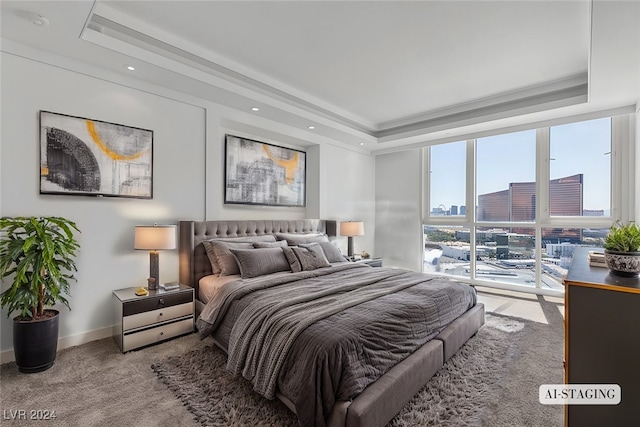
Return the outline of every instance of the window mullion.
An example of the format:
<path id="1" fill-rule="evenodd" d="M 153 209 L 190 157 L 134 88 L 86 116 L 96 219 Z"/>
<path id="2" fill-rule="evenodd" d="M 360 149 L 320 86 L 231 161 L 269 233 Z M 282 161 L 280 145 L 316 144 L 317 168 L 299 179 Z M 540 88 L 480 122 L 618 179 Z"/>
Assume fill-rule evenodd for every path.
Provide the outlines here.
<path id="1" fill-rule="evenodd" d="M 550 217 L 550 203 L 549 194 L 550 172 L 550 143 L 549 139 L 550 132 L 548 127 L 537 129 L 536 136 L 536 191 L 537 197 L 535 227 L 535 286 L 540 289 L 542 282 L 542 226 L 546 225 Z"/>
<path id="2" fill-rule="evenodd" d="M 466 149 L 467 156 L 466 163 L 467 167 L 466 186 L 466 202 L 468 207 L 472 207 L 471 209 L 467 208 L 466 217 L 470 232 L 470 277 L 473 281 L 476 277 L 476 261 L 477 257 L 476 252 L 476 208 L 475 210 L 476 202 L 476 139 L 472 140 L 467 140 Z"/>
<path id="3" fill-rule="evenodd" d="M 549 196 L 550 178 L 550 156 L 549 127 L 538 129 L 536 135 L 537 140 L 536 161 L 536 188 L 537 200 L 536 225 L 543 225 L 548 223 L 550 216 Z"/>
<path id="4" fill-rule="evenodd" d="M 612 147 L 611 160 L 612 173 L 611 182 L 611 216 L 613 220 L 629 221 L 633 220 L 634 200 L 635 196 L 629 184 L 632 179 L 634 171 L 633 164 L 633 150 L 631 146 L 629 131 L 629 115 L 613 117 L 611 125 L 611 149 Z"/>
<path id="5" fill-rule="evenodd" d="M 422 220 L 423 224 L 429 221 L 431 209 L 430 202 L 431 176 L 431 164 L 430 147 L 422 147 L 422 178 L 422 210 Z"/>

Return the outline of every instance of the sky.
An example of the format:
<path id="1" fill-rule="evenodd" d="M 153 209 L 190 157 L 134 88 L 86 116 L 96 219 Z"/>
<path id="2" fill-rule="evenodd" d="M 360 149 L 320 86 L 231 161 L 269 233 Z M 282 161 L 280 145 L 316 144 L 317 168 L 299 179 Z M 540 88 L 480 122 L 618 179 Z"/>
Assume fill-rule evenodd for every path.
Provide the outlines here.
<path id="1" fill-rule="evenodd" d="M 611 140 L 611 118 L 599 119 L 551 127 L 550 134 L 550 180 L 582 173 L 584 177 L 584 209 L 602 209 L 606 211 L 610 210 Z M 535 181 L 535 129 L 519 132 L 477 139 L 477 195 L 508 189 L 509 183 Z M 432 164 L 431 205 L 432 209 L 443 204 L 447 209 L 452 205 L 465 205 L 466 142 L 456 142 L 431 147 Z"/>

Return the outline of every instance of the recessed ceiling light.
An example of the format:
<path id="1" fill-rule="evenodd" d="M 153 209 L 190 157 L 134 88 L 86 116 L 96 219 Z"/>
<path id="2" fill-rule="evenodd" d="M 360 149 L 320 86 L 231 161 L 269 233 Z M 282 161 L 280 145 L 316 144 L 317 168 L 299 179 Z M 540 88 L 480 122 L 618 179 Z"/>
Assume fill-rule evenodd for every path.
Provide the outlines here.
<path id="1" fill-rule="evenodd" d="M 308 129 L 312 130 L 315 129 L 315 126 L 311 126 L 313 125 L 309 126 L 308 125 Z"/>
<path id="2" fill-rule="evenodd" d="M 48 19 L 45 16 L 37 14 L 32 14 L 32 23 L 37 26 L 44 27 L 48 27 L 50 23 Z"/>
<path id="3" fill-rule="evenodd" d="M 130 71 L 134 71 L 135 69 L 135 67 L 131 65 L 125 65 L 125 68 Z"/>
<path id="4" fill-rule="evenodd" d="M 364 142 L 362 142 L 361 141 L 360 146 L 364 146 Z"/>
<path id="5" fill-rule="evenodd" d="M 252 112 L 253 111 L 257 111 L 255 112 L 259 111 L 259 108 L 257 107 L 251 107 Z"/>

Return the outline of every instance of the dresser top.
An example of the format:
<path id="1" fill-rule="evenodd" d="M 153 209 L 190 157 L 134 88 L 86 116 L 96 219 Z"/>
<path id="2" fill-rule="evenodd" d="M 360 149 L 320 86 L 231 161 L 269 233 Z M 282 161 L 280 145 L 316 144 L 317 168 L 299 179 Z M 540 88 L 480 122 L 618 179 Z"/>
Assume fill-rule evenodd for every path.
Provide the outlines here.
<path id="1" fill-rule="evenodd" d="M 625 277 L 614 275 L 607 268 L 590 266 L 588 260 L 588 251 L 601 251 L 603 250 L 589 247 L 580 247 L 575 249 L 572 262 L 567 275 L 564 281 L 567 284 L 579 286 L 594 287 L 623 292 L 640 293 L 640 278 L 636 277 Z"/>

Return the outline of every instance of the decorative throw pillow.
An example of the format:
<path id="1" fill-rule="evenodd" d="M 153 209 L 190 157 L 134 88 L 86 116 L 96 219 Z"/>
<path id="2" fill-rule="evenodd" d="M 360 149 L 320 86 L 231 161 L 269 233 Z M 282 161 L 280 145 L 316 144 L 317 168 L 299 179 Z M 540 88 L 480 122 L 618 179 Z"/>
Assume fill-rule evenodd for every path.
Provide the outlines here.
<path id="1" fill-rule="evenodd" d="M 331 267 L 319 244 L 314 244 L 303 247 L 293 247 L 291 248 L 300 262 L 301 268 L 304 271 L 308 271 L 323 267 Z"/>
<path id="2" fill-rule="evenodd" d="M 270 242 L 254 242 L 253 244 L 254 248 L 272 248 L 277 247 L 279 247 L 277 248 L 289 246 L 288 245 L 286 240 L 280 240 L 282 241 Z"/>
<path id="3" fill-rule="evenodd" d="M 329 263 L 338 262 L 346 262 L 347 260 L 343 255 L 340 250 L 340 249 L 336 247 L 333 243 L 329 242 L 320 242 L 316 244 L 319 244 L 326 258 Z M 306 247 L 315 243 L 309 244 L 302 244 L 298 246 L 302 247 Z"/>
<path id="4" fill-rule="evenodd" d="M 289 246 L 296 246 L 302 244 L 324 242 L 328 242 L 328 236 L 324 234 L 314 233 L 301 234 L 289 233 L 275 233 L 275 237 L 279 240 L 286 240 Z"/>
<path id="5" fill-rule="evenodd" d="M 234 242 L 236 243 L 241 242 L 245 243 L 262 242 L 276 242 L 275 236 L 271 234 L 267 234 L 265 235 L 233 237 L 216 237 L 202 241 L 206 253 L 211 265 L 213 274 L 220 275 L 221 270 L 214 252 L 212 243 L 213 241 L 224 242 Z"/>
<path id="6" fill-rule="evenodd" d="M 220 270 L 219 276 L 237 275 L 241 273 L 237 262 L 230 249 L 243 249 L 254 250 L 253 243 L 247 242 L 237 242 L 213 241 L 211 245 Z"/>
<path id="7" fill-rule="evenodd" d="M 293 272 L 298 272 L 302 271 L 302 268 L 299 260 L 295 253 L 293 251 L 292 247 L 286 246 L 287 247 L 282 247 L 282 250 L 289 264 L 290 268 Z"/>
<path id="8" fill-rule="evenodd" d="M 273 273 L 290 270 L 289 264 L 281 248 L 261 248 L 257 249 L 229 249 L 235 257 L 239 266 L 240 272 L 242 278 L 250 278 Z"/>
<path id="9" fill-rule="evenodd" d="M 218 275 L 219 275 L 220 272 L 220 268 L 215 257 L 215 255 L 213 249 L 212 241 L 210 240 L 204 240 L 206 241 L 202 241 L 202 243 L 205 249 L 206 254 L 210 262 L 213 274 Z"/>

